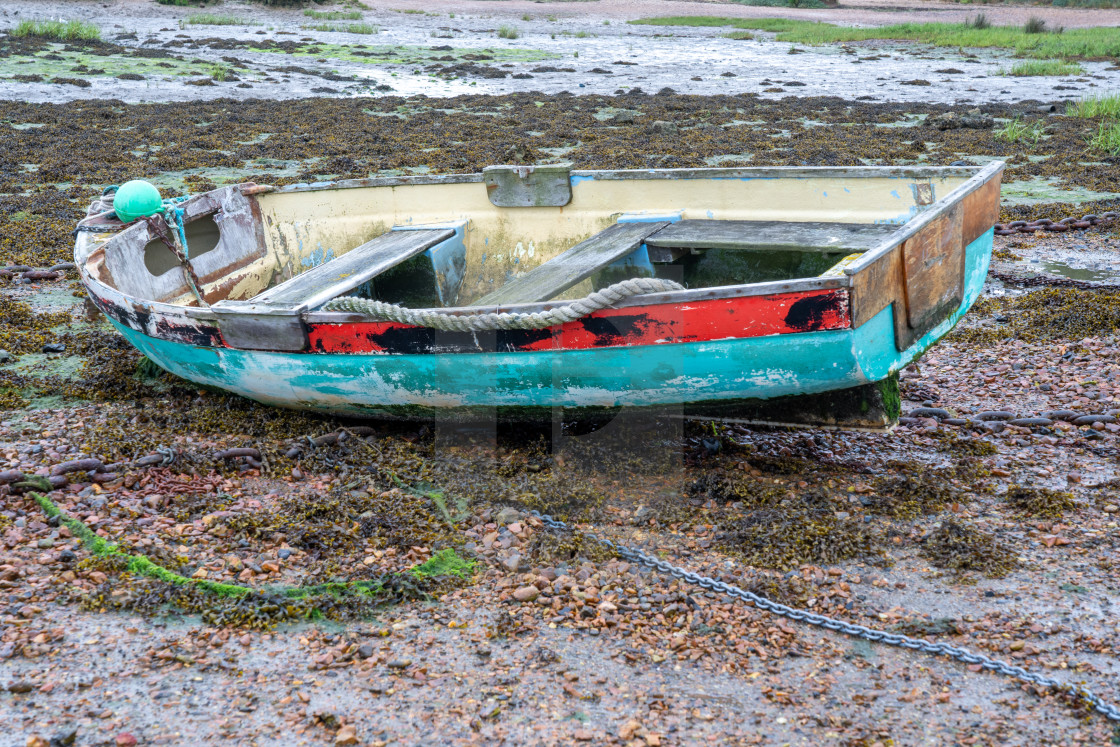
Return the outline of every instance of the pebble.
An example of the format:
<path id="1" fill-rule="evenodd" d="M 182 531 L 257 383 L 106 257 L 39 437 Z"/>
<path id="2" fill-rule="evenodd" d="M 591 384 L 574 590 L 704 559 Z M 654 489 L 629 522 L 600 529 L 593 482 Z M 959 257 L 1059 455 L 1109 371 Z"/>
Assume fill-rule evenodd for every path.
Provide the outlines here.
<path id="1" fill-rule="evenodd" d="M 534 586 L 523 586 L 525 587 L 520 587 L 513 592 L 513 596 L 517 601 L 524 602 L 529 602 L 535 600 L 539 595 L 539 590 Z"/>
<path id="2" fill-rule="evenodd" d="M 0 349 L 0 364 L 8 363 L 15 360 L 14 356 L 5 349 Z"/>
<path id="3" fill-rule="evenodd" d="M 522 564 L 522 558 L 518 553 L 514 553 L 502 560 L 502 563 L 505 568 L 511 572 L 516 572 Z"/>
<path id="4" fill-rule="evenodd" d="M 1109 504 L 1105 506 L 1103 510 L 1107 513 L 1116 513 L 1120 511 L 1120 507 L 1116 504 Z"/>
<path id="5" fill-rule="evenodd" d="M 408 668 L 411 664 L 411 660 L 405 659 L 395 659 L 388 662 L 387 665 L 390 669 L 404 669 Z"/>
<path id="6" fill-rule="evenodd" d="M 358 744 L 358 740 L 355 727 L 351 725 L 345 725 L 340 728 L 335 737 L 334 742 L 335 745 L 353 745 Z"/>

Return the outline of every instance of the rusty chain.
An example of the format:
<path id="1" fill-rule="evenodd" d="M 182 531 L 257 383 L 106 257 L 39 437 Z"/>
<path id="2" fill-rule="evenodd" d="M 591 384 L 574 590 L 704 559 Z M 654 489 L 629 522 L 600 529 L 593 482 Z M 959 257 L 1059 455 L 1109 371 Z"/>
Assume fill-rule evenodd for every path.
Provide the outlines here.
<path id="1" fill-rule="evenodd" d="M 1046 218 L 1037 219 L 1032 221 L 1025 221 L 1019 220 L 1006 223 L 995 223 L 995 235 L 1006 236 L 1018 233 L 1034 233 L 1038 231 L 1059 232 L 1065 232 L 1071 230 L 1083 230 L 1104 223 L 1108 223 L 1120 216 L 1120 212 L 1108 211 L 1100 215 L 1088 214 L 1080 218 L 1068 217 L 1056 221 Z"/>
<path id="2" fill-rule="evenodd" d="M 873 642 L 879 642 L 932 655 L 943 656 L 1033 685 L 1071 696 L 1111 721 L 1120 723 L 1120 708 L 1105 701 L 1081 685 L 1073 685 L 1028 671 L 1020 667 L 954 646 L 870 628 L 787 606 L 736 586 L 691 572 L 654 557 L 641 550 L 619 544 L 585 531 L 583 535 L 613 551 L 624 560 L 638 564 L 704 589 L 747 602 L 772 614 Z M 569 532 L 573 529 L 566 523 L 530 509 L 529 514 L 539 519 L 550 529 Z"/>

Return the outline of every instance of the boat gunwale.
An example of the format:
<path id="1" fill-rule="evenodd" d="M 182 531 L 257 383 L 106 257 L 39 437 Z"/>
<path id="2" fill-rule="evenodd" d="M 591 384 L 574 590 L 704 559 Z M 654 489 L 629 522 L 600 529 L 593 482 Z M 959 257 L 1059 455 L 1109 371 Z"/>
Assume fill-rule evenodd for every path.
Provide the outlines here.
<path id="1" fill-rule="evenodd" d="M 844 275 L 833 277 L 814 277 L 663 292 L 632 296 L 614 305 L 618 308 L 642 306 L 682 304 L 708 300 L 850 288 L 854 276 L 1002 171 L 1006 165 L 1001 160 L 982 166 L 923 166 L 782 167 L 673 169 L 571 170 L 570 176 L 610 180 L 732 178 L 792 178 L 810 176 L 829 178 L 917 178 L 972 175 L 969 179 L 904 224 L 844 269 Z M 91 233 L 79 233 L 74 253 L 84 284 L 91 292 L 98 287 L 97 295 L 107 301 L 114 296 L 157 313 L 182 315 L 189 318 L 211 321 L 233 314 L 290 316 L 296 313 L 296 307 L 257 305 L 248 300 L 218 301 L 211 307 L 188 306 L 135 297 L 103 282 L 89 271 L 87 263 L 94 252 L 109 242 L 121 239 L 131 231 L 140 231 L 143 224 L 138 222 L 115 233 L 104 241 L 95 242 Z M 483 174 L 466 174 L 402 176 L 290 185 L 268 190 L 270 194 L 426 184 L 482 183 Z M 566 305 L 564 300 L 490 307 L 474 306 L 427 308 L 452 315 L 486 312 L 534 313 Z M 298 314 L 308 323 L 344 323 L 369 319 L 364 315 L 351 312 L 309 310 Z"/>
<path id="2" fill-rule="evenodd" d="M 842 269 L 848 279 L 860 273 L 905 241 L 911 238 L 950 209 L 1003 171 L 1006 165 L 1004 161 L 994 161 L 984 166 L 969 179 L 932 204 L 925 210 L 900 226 L 900 230 L 883 239 L 878 245 L 861 254 L 859 258 Z"/>
<path id="3" fill-rule="evenodd" d="M 815 177 L 820 178 L 928 178 L 938 176 L 967 176 L 982 173 L 993 164 L 982 166 L 795 166 L 672 168 L 642 169 L 571 169 L 568 177 L 608 181 L 629 180 L 690 179 L 750 179 Z M 292 184 L 270 189 L 267 194 L 284 194 L 333 190 L 380 187 L 483 183 L 483 172 L 453 174 L 419 174 Z M 518 166 L 513 168 L 531 169 L 535 166 Z"/>

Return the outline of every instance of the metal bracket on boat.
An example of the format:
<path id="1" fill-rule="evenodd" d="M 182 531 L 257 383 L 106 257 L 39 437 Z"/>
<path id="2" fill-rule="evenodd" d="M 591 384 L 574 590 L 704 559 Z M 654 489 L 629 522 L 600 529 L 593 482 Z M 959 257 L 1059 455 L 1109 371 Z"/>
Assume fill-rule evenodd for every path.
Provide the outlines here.
<path id="1" fill-rule="evenodd" d="M 570 164 L 523 166 L 490 166 L 483 169 L 483 177 L 490 202 L 499 207 L 563 207 L 571 201 Z"/>
<path id="2" fill-rule="evenodd" d="M 221 301 L 211 306 L 210 311 L 215 315 L 223 339 L 230 347 L 247 350 L 284 351 L 290 352 L 306 350 L 308 344 L 307 335 L 299 311 L 287 308 L 271 308 L 266 305 L 237 301 Z"/>

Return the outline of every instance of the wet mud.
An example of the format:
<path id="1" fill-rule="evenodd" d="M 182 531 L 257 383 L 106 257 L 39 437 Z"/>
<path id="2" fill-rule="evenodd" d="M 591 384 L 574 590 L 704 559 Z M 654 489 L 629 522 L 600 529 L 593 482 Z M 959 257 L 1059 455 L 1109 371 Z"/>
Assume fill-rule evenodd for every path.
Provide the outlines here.
<path id="1" fill-rule="evenodd" d="M 1048 111 L 1049 97 L 956 106 L 936 102 L 936 86 L 907 86 L 930 98 L 884 103 L 817 95 L 812 85 L 762 96 L 721 75 L 704 96 L 665 91 L 642 65 L 620 65 L 622 37 L 591 37 L 594 54 L 548 60 L 470 59 L 478 45 L 431 41 L 394 65 L 431 65 L 434 95 L 240 100 L 279 68 L 343 91 L 357 73 L 313 56 L 339 53 L 317 37 L 281 36 L 282 52 L 262 52 L 253 29 L 231 37 L 192 27 L 176 44 L 142 59 L 195 71 L 198 59 L 229 68 L 193 101 L 138 104 L 98 100 L 0 102 L 0 350 L 0 652 L 5 702 L 21 739 L 64 737 L 67 729 L 171 743 L 219 741 L 282 743 L 415 743 L 415 733 L 447 735 L 447 741 L 730 743 L 789 741 L 793 723 L 818 744 L 1059 742 L 1108 743 L 1115 731 L 1052 695 L 1029 693 L 940 659 L 925 659 L 800 627 L 624 562 L 592 538 L 591 531 L 783 602 L 852 621 L 965 646 L 1117 697 L 1116 564 L 1120 450 L 1120 304 L 1109 265 L 1117 250 L 1115 223 L 1066 234 L 1000 236 L 986 294 L 958 331 L 901 374 L 906 421 L 892 433 L 795 432 L 665 419 L 525 425 L 354 422 L 271 408 L 170 377 L 134 351 L 84 300 L 69 260 L 73 223 L 105 185 L 148 177 L 170 195 L 248 180 L 273 184 L 390 174 L 470 172 L 495 163 L 572 162 L 577 168 L 978 163 L 1001 157 L 1022 200 L 1005 200 L 1002 221 L 1114 208 L 1115 160 L 1085 152 L 1096 124 Z M 67 96 L 106 91 L 118 47 L 17 43 L 6 37 L 8 58 L 54 55 L 87 71 L 44 69 L 34 74 L 80 76 L 91 88 L 26 81 L 30 98 L 65 88 Z M 1014 116 L 1046 122 L 1048 136 L 1031 146 L 998 141 L 994 129 Z M 513 88 L 546 85 L 547 75 L 597 80 L 577 96 Z M 681 45 L 725 44 L 713 38 L 680 37 L 649 53 L 668 61 Z M 530 510 L 578 524 L 572 535 L 548 531 Z M 494 86 L 502 95 L 457 95 L 470 82 Z M 919 65 L 906 67 L 905 81 L 927 77 Z M 551 54 L 545 39 L 515 41 Z"/>

